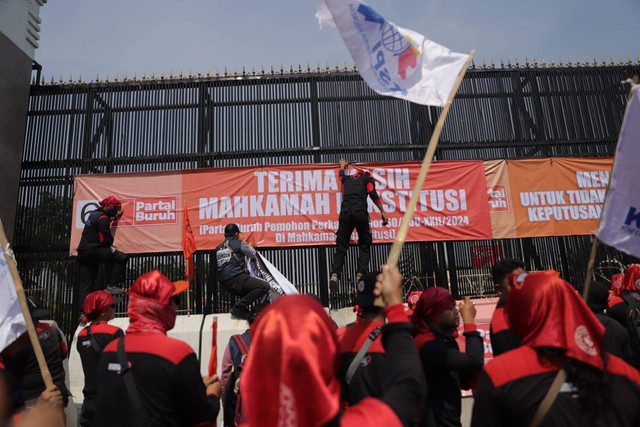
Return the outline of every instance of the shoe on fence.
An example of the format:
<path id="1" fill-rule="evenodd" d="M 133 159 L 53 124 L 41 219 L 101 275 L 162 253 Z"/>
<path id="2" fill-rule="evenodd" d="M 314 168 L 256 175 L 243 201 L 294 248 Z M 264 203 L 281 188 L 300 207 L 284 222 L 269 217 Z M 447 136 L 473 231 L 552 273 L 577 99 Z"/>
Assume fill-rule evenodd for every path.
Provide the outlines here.
<path id="1" fill-rule="evenodd" d="M 338 290 L 338 286 L 339 280 L 338 275 L 335 273 L 333 273 L 330 278 L 330 289 L 332 292 L 336 292 Z"/>
<path id="2" fill-rule="evenodd" d="M 233 307 L 230 311 L 231 317 L 237 319 L 246 320 L 251 316 L 251 312 L 248 309 L 244 308 Z"/>

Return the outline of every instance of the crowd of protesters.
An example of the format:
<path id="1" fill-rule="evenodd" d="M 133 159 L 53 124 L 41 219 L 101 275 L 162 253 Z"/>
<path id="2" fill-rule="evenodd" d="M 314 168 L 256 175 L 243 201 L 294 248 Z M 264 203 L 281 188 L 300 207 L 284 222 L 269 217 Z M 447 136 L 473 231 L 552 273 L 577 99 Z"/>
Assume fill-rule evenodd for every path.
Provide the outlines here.
<path id="1" fill-rule="evenodd" d="M 365 426 L 461 426 L 462 390 L 472 390 L 474 398 L 471 425 L 640 426 L 640 376 L 638 372 L 640 301 L 640 265 L 630 265 L 622 276 L 613 277 L 611 289 L 599 281 L 591 284 L 587 302 L 555 271 L 527 273 L 522 262 L 508 259 L 493 265 L 492 273 L 499 299 L 490 325 L 493 359 L 484 364 L 484 343 L 475 323 L 476 307 L 469 298 L 459 304 L 444 287 L 432 287 L 411 295 L 408 307 L 403 300 L 403 278 L 399 271 L 383 265 L 380 271 L 363 274 L 356 284 L 357 321 L 338 329 L 317 299 L 303 295 L 282 296 L 269 304 L 256 304 L 242 313 L 250 328 L 232 337 L 224 351 L 221 380 L 216 375 L 201 377 L 199 361 L 190 345 L 166 335 L 175 325 L 177 305 L 183 290 L 157 270 L 138 277 L 129 290 L 128 305 L 129 327 L 124 331 L 107 323 L 114 317 L 115 296 L 100 289 L 87 294 L 83 307 L 85 325 L 78 334 L 76 345 L 84 372 L 84 399 L 80 419 L 80 426 L 214 425 L 220 412 L 225 426 Z M 62 336 L 55 327 L 37 321 L 47 314 L 33 304 L 32 314 L 56 386 L 46 389 L 29 343 L 20 340 L 3 352 L 0 395 L 13 406 L 2 408 L 4 419 L 26 407 L 25 417 L 13 419 L 19 425 L 62 425 L 69 392 L 65 389 L 62 362 L 68 352 Z M 237 231 L 230 229 L 226 241 L 238 238 Z"/>

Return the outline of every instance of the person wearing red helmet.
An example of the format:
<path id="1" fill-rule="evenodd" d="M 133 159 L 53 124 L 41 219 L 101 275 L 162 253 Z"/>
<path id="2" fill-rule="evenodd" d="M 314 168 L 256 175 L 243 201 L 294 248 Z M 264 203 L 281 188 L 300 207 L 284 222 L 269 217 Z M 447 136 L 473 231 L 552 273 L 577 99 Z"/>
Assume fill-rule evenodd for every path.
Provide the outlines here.
<path id="1" fill-rule="evenodd" d="M 358 240 L 359 250 L 356 283 L 368 272 L 368 266 L 370 258 L 370 246 L 373 241 L 370 229 L 367 198 L 371 198 L 376 207 L 380 210 L 384 226 L 388 224 L 388 219 L 379 196 L 375 188 L 375 181 L 365 169 L 356 168 L 356 173 L 352 175 L 346 175 L 345 170 L 349 164 L 345 159 L 339 159 L 340 168 L 339 176 L 343 186 L 343 197 L 339 219 L 339 227 L 336 233 L 336 249 L 331 269 L 330 284 L 333 291 L 337 290 L 337 286 L 340 278 L 351 235 L 355 227 L 358 234 Z"/>
<path id="2" fill-rule="evenodd" d="M 89 214 L 77 249 L 80 272 L 80 278 L 79 301 L 83 301 L 88 294 L 94 291 L 103 289 L 112 294 L 120 294 L 124 292 L 121 287 L 128 259 L 128 255 L 117 250 L 113 245 L 114 239 L 110 229 L 112 222 L 117 221 L 122 214 L 121 207 L 121 201 L 115 196 L 111 195 L 100 201 L 98 208 Z M 99 285 L 95 283 L 100 264 L 105 264 L 106 283 Z"/>
<path id="3" fill-rule="evenodd" d="M 471 425 L 475 427 L 484 426 L 521 426 L 534 425 L 559 426 L 637 426 L 640 419 L 640 374 L 620 358 L 603 351 L 603 339 L 605 328 L 570 284 L 552 274 L 523 274 L 510 276 L 511 287 L 505 306 L 511 331 L 523 341 L 521 346 L 496 357 L 485 365 L 474 394 L 474 405 Z M 540 409 L 560 369 L 566 375 L 557 393 L 551 394 L 545 415 Z M 533 423 L 534 418 L 541 422 Z"/>
<path id="4" fill-rule="evenodd" d="M 84 399 L 79 422 L 81 427 L 92 425 L 94 402 L 96 391 L 96 372 L 99 360 L 104 348 L 115 339 L 124 336 L 124 332 L 120 328 L 107 324 L 114 316 L 114 296 L 104 291 L 95 291 L 86 296 L 83 307 L 85 322 L 91 322 L 79 332 L 77 342 L 77 350 L 82 362 L 85 383 L 83 390 Z"/>
<path id="5" fill-rule="evenodd" d="M 93 427 L 110 426 L 145 426 L 158 425 L 177 426 L 214 425 L 219 409 L 220 382 L 216 376 L 200 377 L 200 366 L 194 351 L 187 343 L 167 336 L 167 332 L 175 326 L 177 301 L 180 293 L 188 288 L 187 282 L 173 282 L 157 270 L 142 275 L 135 280 L 129 292 L 128 315 L 131 321 L 124 337 L 116 339 L 107 345 L 99 362 L 96 375 L 97 392 L 93 422 Z"/>

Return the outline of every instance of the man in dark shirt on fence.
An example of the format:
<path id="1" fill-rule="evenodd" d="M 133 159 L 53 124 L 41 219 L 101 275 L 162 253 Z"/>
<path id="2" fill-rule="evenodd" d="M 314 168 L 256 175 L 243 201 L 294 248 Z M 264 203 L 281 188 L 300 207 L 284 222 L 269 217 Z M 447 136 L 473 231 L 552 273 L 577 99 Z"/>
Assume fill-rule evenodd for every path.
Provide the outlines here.
<path id="1" fill-rule="evenodd" d="M 348 165 L 347 160 L 341 159 L 339 175 L 343 186 L 343 199 L 339 219 L 339 227 L 336 233 L 336 250 L 331 270 L 330 284 L 332 289 L 336 291 L 349 245 L 350 237 L 355 227 L 358 234 L 359 255 L 356 279 L 357 284 L 367 271 L 370 258 L 370 246 L 373 240 L 370 230 L 369 217 L 367 200 L 369 196 L 381 213 L 384 226 L 388 224 L 388 219 L 375 188 L 375 181 L 367 170 L 356 168 L 355 175 L 348 175 L 344 172 Z"/>
<path id="2" fill-rule="evenodd" d="M 79 300 L 82 304 L 88 294 L 96 290 L 105 289 L 108 293 L 117 294 L 125 292 L 121 288 L 129 255 L 119 251 L 113 246 L 114 238 L 110 229 L 112 221 L 116 221 L 122 216 L 121 201 L 115 196 L 111 195 L 100 201 L 98 209 L 90 213 L 86 221 L 80 242 L 77 249 L 78 253 L 78 261 L 80 269 L 80 289 Z M 106 282 L 105 286 L 99 286 L 95 283 L 100 264 L 105 264 Z"/>
<path id="3" fill-rule="evenodd" d="M 267 294 L 270 288 L 267 282 L 262 279 L 250 276 L 244 257 L 256 259 L 256 250 L 249 244 L 239 239 L 240 231 L 237 224 L 229 224 L 225 226 L 225 241 L 216 247 L 217 269 L 217 278 L 222 288 L 240 297 L 230 312 L 232 316 L 242 319 L 247 319 L 252 315 L 249 306 Z M 264 305 L 260 305 L 253 310 L 257 313 Z"/>

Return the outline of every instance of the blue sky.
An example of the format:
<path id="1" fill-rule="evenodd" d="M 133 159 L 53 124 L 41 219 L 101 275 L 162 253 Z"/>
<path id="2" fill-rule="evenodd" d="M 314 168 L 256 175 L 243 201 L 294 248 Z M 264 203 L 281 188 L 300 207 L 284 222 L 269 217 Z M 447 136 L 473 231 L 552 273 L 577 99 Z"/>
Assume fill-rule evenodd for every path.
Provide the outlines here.
<path id="1" fill-rule="evenodd" d="M 310 64 L 354 64 L 335 27 L 319 30 L 314 14 L 319 0 L 232 1 L 226 0 L 57 0 L 48 2 L 41 10 L 42 26 L 40 47 L 36 52 L 36 60 L 43 65 L 43 74 L 47 81 L 62 74 L 66 81 L 71 73 L 75 80 L 81 73 L 83 80 L 93 80 L 98 72 L 101 76 L 136 72 L 142 74 L 197 71 L 246 69 L 284 65 L 285 67 Z M 457 0 L 368 0 L 369 4 L 389 20 L 423 34 L 428 38 L 459 52 L 476 51 L 476 62 L 505 59 L 552 59 L 619 58 L 635 60 L 640 53 L 640 38 L 637 31 L 640 14 L 640 0 Z"/>

